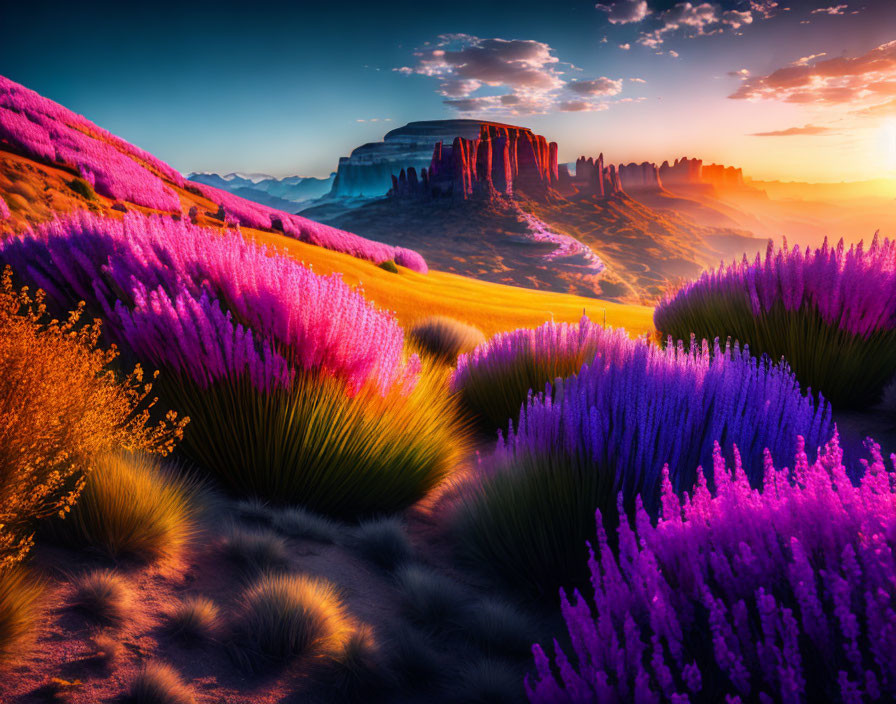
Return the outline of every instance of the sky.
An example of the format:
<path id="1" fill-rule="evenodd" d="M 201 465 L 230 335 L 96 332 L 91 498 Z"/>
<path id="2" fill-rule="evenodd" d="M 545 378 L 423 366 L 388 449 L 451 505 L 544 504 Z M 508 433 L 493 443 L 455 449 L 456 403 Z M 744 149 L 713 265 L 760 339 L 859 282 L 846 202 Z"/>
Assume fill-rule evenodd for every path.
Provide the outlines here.
<path id="1" fill-rule="evenodd" d="M 707 3 L 670 0 L 547 0 L 421 2 L 254 2 L 50 3 L 33 0 L 5 4 L 0 31 L 0 73 L 62 103 L 183 171 L 260 172 L 276 175 L 324 176 L 336 169 L 337 158 L 409 121 L 455 117 L 486 118 L 526 126 L 558 143 L 561 162 L 604 153 L 609 162 L 660 161 L 685 155 L 744 168 L 746 175 L 761 179 L 832 181 L 896 177 L 896 0 L 812 2 L 798 0 L 722 0 Z"/>

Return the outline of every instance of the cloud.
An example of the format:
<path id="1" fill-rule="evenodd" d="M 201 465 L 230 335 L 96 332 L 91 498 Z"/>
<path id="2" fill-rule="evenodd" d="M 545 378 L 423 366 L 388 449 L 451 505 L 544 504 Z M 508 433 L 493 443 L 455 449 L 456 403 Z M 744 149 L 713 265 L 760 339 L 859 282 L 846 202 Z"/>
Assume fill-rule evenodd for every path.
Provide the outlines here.
<path id="1" fill-rule="evenodd" d="M 671 7 L 657 15 L 658 24 L 653 28 L 642 32 L 636 42 L 651 49 L 658 49 L 665 41 L 669 35 L 676 34 L 686 38 L 711 35 L 729 31 L 738 31 L 758 20 L 770 18 L 778 11 L 778 2 L 771 0 L 728 0 L 724 2 L 678 2 Z"/>
<path id="2" fill-rule="evenodd" d="M 786 129 L 754 133 L 749 136 L 766 137 L 806 136 L 815 136 L 836 134 L 835 130 L 829 127 L 808 124 L 801 127 L 792 127 Z"/>
<path id="3" fill-rule="evenodd" d="M 646 0 L 617 0 L 606 4 L 597 4 L 595 8 L 608 13 L 609 22 L 613 24 L 624 24 L 638 22 L 642 21 L 650 12 L 648 8 Z"/>
<path id="4" fill-rule="evenodd" d="M 597 99 L 618 95 L 622 90 L 624 80 L 605 77 L 590 79 L 566 80 L 564 71 L 580 71 L 575 67 L 559 59 L 548 44 L 532 40 L 485 38 L 464 34 L 439 35 L 437 42 L 428 43 L 414 53 L 415 64 L 392 69 L 404 75 L 421 75 L 438 81 L 437 93 L 442 96 L 444 104 L 459 112 L 501 113 L 514 115 L 544 113 L 557 109 L 562 111 L 605 110 Z"/>
<path id="5" fill-rule="evenodd" d="M 735 77 L 746 80 L 750 75 L 750 71 L 747 68 L 742 68 L 736 71 L 728 71 L 728 76 Z"/>
<path id="6" fill-rule="evenodd" d="M 862 55 L 854 57 L 843 56 L 813 62 L 799 63 L 778 69 L 766 76 L 756 76 L 746 81 L 729 97 L 733 99 L 743 99 L 752 101 L 769 100 L 801 104 L 811 104 L 846 108 L 858 114 L 870 114 L 866 112 L 896 97 L 896 40 L 881 45 Z"/>
<path id="7" fill-rule="evenodd" d="M 619 49 L 627 51 L 631 49 L 631 44 L 629 43 L 624 43 L 619 45 Z"/>
<path id="8" fill-rule="evenodd" d="M 749 9 L 754 13 L 763 19 L 767 19 L 777 14 L 779 8 L 779 4 L 777 0 L 750 0 L 749 5 Z M 784 12 L 790 9 L 788 8 L 784 8 Z"/>
<path id="9" fill-rule="evenodd" d="M 634 83 L 645 84 L 647 81 L 644 79 L 637 77 L 633 77 L 628 79 L 629 81 Z"/>
<path id="10" fill-rule="evenodd" d="M 845 15 L 845 10 L 849 7 L 845 4 L 836 5 L 824 8 L 817 8 L 812 10 L 810 14 Z"/>
<path id="11" fill-rule="evenodd" d="M 567 84 L 567 88 L 574 93 L 584 96 L 609 96 L 616 95 L 621 92 L 623 83 L 622 79 L 615 80 L 604 77 L 591 80 L 579 81 L 572 81 Z"/>
<path id="12" fill-rule="evenodd" d="M 570 100 L 566 101 L 563 101 L 558 104 L 558 109 L 564 112 L 591 112 L 608 110 L 609 106 L 605 103 L 597 103 L 597 104 L 581 100 Z"/>
<path id="13" fill-rule="evenodd" d="M 812 61 L 819 58 L 826 56 L 827 54 L 825 51 L 820 53 L 814 54 L 804 57 L 802 57 L 794 62 L 793 61 L 793 65 L 801 66 L 802 65 L 808 65 Z"/>

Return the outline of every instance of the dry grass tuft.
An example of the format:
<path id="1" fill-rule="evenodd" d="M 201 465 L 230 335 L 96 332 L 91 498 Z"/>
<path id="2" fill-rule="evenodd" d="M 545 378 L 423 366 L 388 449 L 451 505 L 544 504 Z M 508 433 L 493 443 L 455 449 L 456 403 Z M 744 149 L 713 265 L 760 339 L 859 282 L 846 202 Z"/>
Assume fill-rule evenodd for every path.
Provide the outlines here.
<path id="1" fill-rule="evenodd" d="M 224 621 L 217 604 L 205 596 L 190 595 L 167 613 L 167 625 L 172 634 L 182 640 L 193 643 L 216 640 L 220 636 Z"/>
<path id="2" fill-rule="evenodd" d="M 409 338 L 422 353 L 437 361 L 453 365 L 460 354 L 469 353 L 486 339 L 482 332 L 477 328 L 450 317 L 444 316 L 431 316 L 414 323 L 409 332 Z"/>
<path id="3" fill-rule="evenodd" d="M 39 601 L 43 593 L 43 586 L 20 566 L 17 566 L 0 571 L 0 667 L 21 655 L 25 648 L 31 644 L 39 611 Z"/>
<path id="4" fill-rule="evenodd" d="M 100 623 L 120 626 L 126 619 L 133 600 L 131 590 L 123 578 L 111 570 L 98 569 L 81 575 L 75 579 L 75 591 L 72 605 L 85 613 L 92 619 Z"/>
<path id="5" fill-rule="evenodd" d="M 366 386 L 353 395 L 340 378 L 308 372 L 298 375 L 289 389 L 258 390 L 248 378 L 221 380 L 203 389 L 184 379 L 168 379 L 162 384 L 167 399 L 190 414 L 193 421 L 181 447 L 192 460 L 215 475 L 235 497 L 255 496 L 277 504 L 299 505 L 309 510 L 335 518 L 354 519 L 399 511 L 418 501 L 453 473 L 468 447 L 468 433 L 458 416 L 456 399 L 446 392 L 446 375 L 440 371 L 426 371 L 411 392 L 399 384 L 383 396 L 374 386 Z"/>
<path id="6" fill-rule="evenodd" d="M 362 557 L 382 568 L 391 571 L 409 560 L 413 557 L 413 550 L 403 523 L 400 519 L 392 517 L 367 521 L 359 525 L 355 531 L 350 544 Z"/>
<path id="7" fill-rule="evenodd" d="M 124 700 L 130 704 L 195 704 L 196 700 L 192 690 L 182 679 L 178 672 L 169 665 L 158 662 L 147 663 L 131 684 L 130 689 Z"/>
<path id="8" fill-rule="evenodd" d="M 222 544 L 224 555 L 241 569 L 251 573 L 282 568 L 289 563 L 287 542 L 280 536 L 266 529 L 250 528 L 232 526 L 226 535 Z"/>
<path id="9" fill-rule="evenodd" d="M 125 556 L 145 561 L 177 557 L 195 534 L 197 526 L 194 505 L 199 487 L 197 482 L 164 466 L 154 457 L 141 453 L 109 452 L 99 457 L 78 502 L 66 518 L 50 523 L 53 536 L 70 545 L 95 549 L 113 558 Z"/>
<path id="10" fill-rule="evenodd" d="M 275 512 L 272 523 L 274 528 L 281 533 L 291 538 L 311 540 L 323 543 L 335 543 L 339 540 L 344 528 L 338 523 L 325 517 L 300 508 L 288 508 Z"/>
<path id="11" fill-rule="evenodd" d="M 399 568 L 396 574 L 396 580 L 402 595 L 402 604 L 409 618 L 429 631 L 443 630 L 457 623 L 463 613 L 466 595 L 462 587 L 457 582 L 427 566 L 419 565 L 406 565 Z"/>
<path id="12" fill-rule="evenodd" d="M 344 648 L 352 630 L 346 611 L 334 585 L 326 581 L 301 575 L 268 575 L 261 577 L 244 591 L 233 636 L 233 652 L 240 664 L 251 669 L 257 669 L 267 663 L 282 663 L 298 657 L 335 656 Z"/>
<path id="13" fill-rule="evenodd" d="M 106 350 L 99 347 L 100 324 L 81 325 L 82 306 L 64 322 L 47 319 L 42 290 L 33 299 L 25 288 L 18 293 L 13 286 L 9 268 L 0 281 L 0 571 L 22 560 L 32 545 L 36 521 L 68 511 L 80 494 L 94 457 L 102 451 L 119 446 L 131 449 L 146 449 L 167 453 L 182 434 L 183 426 L 172 413 L 160 424 L 150 424 L 150 386 L 144 384 L 140 367 L 120 381 L 111 366 L 117 355 L 116 349 Z"/>
<path id="14" fill-rule="evenodd" d="M 167 624 L 172 634 L 183 640 L 190 642 L 214 641 L 220 635 L 223 625 L 223 620 L 218 607 L 212 600 L 202 596 L 194 595 L 186 598 L 174 607 L 167 615 Z"/>
<path id="15" fill-rule="evenodd" d="M 123 652 L 124 648 L 120 640 L 113 635 L 105 632 L 100 632 L 92 637 L 91 641 L 95 649 L 95 660 L 109 667 L 119 660 Z"/>

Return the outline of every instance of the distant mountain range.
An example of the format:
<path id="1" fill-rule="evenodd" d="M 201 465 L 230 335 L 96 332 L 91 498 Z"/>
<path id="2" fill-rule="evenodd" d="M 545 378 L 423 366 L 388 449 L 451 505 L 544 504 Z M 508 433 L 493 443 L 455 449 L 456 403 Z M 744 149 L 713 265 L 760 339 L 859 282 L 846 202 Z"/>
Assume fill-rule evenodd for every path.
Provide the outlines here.
<path id="1" fill-rule="evenodd" d="M 335 173 L 324 179 L 311 177 L 291 176 L 280 179 L 261 173 L 229 173 L 222 176 L 216 173 L 196 172 L 187 175 L 189 180 L 218 188 L 263 205 L 288 212 L 296 212 L 303 205 L 330 192 L 335 177 Z"/>

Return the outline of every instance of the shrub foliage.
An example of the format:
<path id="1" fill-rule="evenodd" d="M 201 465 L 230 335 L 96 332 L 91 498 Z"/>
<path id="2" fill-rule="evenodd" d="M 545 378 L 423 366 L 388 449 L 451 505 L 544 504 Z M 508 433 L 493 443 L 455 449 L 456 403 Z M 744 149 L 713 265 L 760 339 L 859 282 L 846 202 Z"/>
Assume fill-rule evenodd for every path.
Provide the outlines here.
<path id="1" fill-rule="evenodd" d="M 142 370 L 138 367 L 124 380 L 119 379 L 111 366 L 118 352 L 98 346 L 100 325 L 79 325 L 80 308 L 64 322 L 47 319 L 41 291 L 32 299 L 26 290 L 16 292 L 7 269 L 0 284 L 0 571 L 21 560 L 32 544 L 36 520 L 68 511 L 81 491 L 97 454 L 114 446 L 167 453 L 182 434 L 184 424 L 172 413 L 163 421 L 153 423 L 150 418 L 150 385 L 142 383 Z"/>
<path id="2" fill-rule="evenodd" d="M 836 437 L 811 466 L 800 442 L 793 470 L 776 470 L 768 459 L 761 492 L 751 487 L 739 457 L 730 471 L 718 447 L 713 459 L 715 491 L 710 491 L 701 472 L 689 500 L 682 504 L 666 474 L 660 522 L 655 526 L 642 508 L 637 511 L 633 530 L 626 515 L 620 516 L 618 546 L 614 554 L 598 515 L 598 541 L 589 561 L 594 593 L 593 607 L 578 593 L 560 596 L 573 650 L 555 645 L 555 669 L 540 646 L 534 646 L 536 676 L 526 682 L 532 704 L 558 704 L 589 701 L 736 701 L 831 702 L 892 701 L 896 694 L 896 612 L 894 547 L 896 543 L 896 476 L 887 470 L 876 445 L 860 485 L 849 480 Z"/>
<path id="3" fill-rule="evenodd" d="M 470 486 L 460 512 L 461 545 L 468 556 L 514 584 L 552 593 L 560 584 L 578 584 L 584 578 L 582 545 L 594 533 L 591 517 L 596 506 L 609 516 L 620 493 L 626 510 L 633 511 L 636 497 L 640 495 L 649 512 L 657 513 L 662 466 L 668 464 L 674 489 L 682 492 L 696 481 L 695 467 L 710 463 L 715 439 L 729 452 L 735 444 L 743 455 L 745 471 L 754 482 L 761 481 L 766 447 L 780 456 L 792 451 L 800 434 L 816 447 L 831 433 L 830 406 L 803 395 L 788 368 L 757 360 L 738 348 L 680 347 L 662 350 L 640 341 L 629 341 L 615 358 L 597 358 L 577 375 L 559 381 L 547 394 L 532 398 L 520 417 L 519 426 L 499 441 L 495 455 L 483 463 L 480 481 Z"/>
<path id="4" fill-rule="evenodd" d="M 219 234 L 184 222 L 129 213 L 120 221 L 82 215 L 41 227 L 0 247 L 0 259 L 21 264 L 29 280 L 45 287 L 60 307 L 82 298 L 108 321 L 106 332 L 138 359 L 166 371 L 159 395 L 171 406 L 189 412 L 193 423 L 182 446 L 184 454 L 216 476 L 234 493 L 299 504 L 323 513 L 346 515 L 395 511 L 417 500 L 449 474 L 465 436 L 456 419 L 455 402 L 441 391 L 442 378 L 420 374 L 420 359 L 404 354 L 404 333 L 392 315 L 377 309 L 337 276 L 319 276 L 295 261 L 248 242 L 238 233 Z"/>
<path id="5" fill-rule="evenodd" d="M 469 353 L 460 355 L 451 382 L 451 390 L 458 393 L 464 405 L 492 430 L 507 427 L 508 421 L 515 422 L 530 393 L 538 394 L 556 379 L 576 372 L 600 352 L 607 356 L 627 349 L 628 338 L 624 331 L 607 331 L 584 316 L 578 324 L 546 323 L 537 329 L 521 329 L 496 335 Z"/>
<path id="6" fill-rule="evenodd" d="M 834 248 L 826 244 L 815 251 L 783 248 L 775 252 L 770 244 L 765 260 L 743 261 L 705 274 L 665 299 L 655 310 L 654 319 L 658 331 L 675 339 L 686 339 L 691 334 L 709 339 L 731 337 L 750 347 L 754 354 L 786 359 L 803 386 L 821 392 L 835 406 L 862 408 L 879 400 L 886 382 L 896 373 L 896 356 L 892 353 L 896 340 L 896 243 L 875 239 L 868 251 L 859 245 L 846 250 L 842 241 Z"/>

